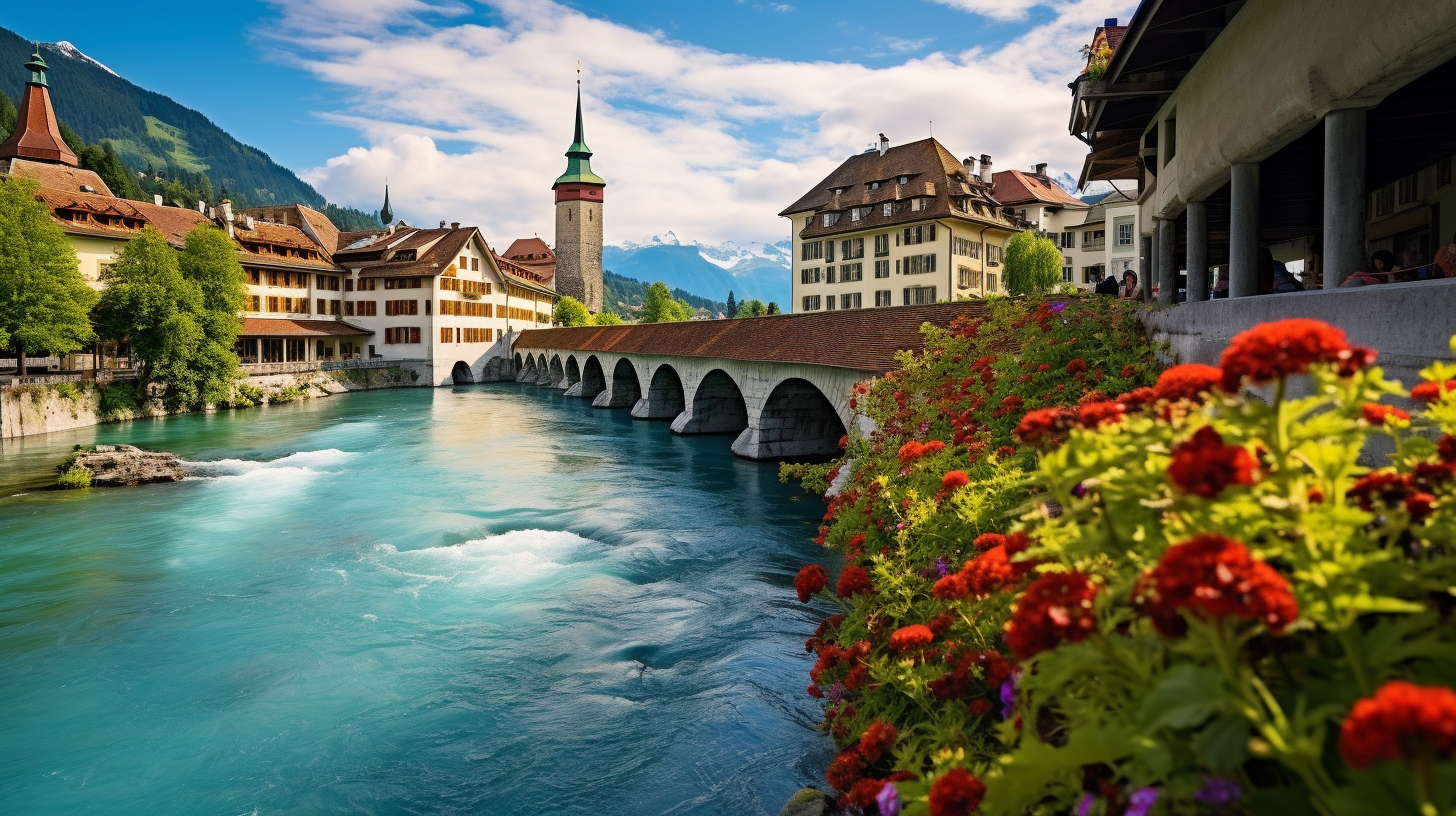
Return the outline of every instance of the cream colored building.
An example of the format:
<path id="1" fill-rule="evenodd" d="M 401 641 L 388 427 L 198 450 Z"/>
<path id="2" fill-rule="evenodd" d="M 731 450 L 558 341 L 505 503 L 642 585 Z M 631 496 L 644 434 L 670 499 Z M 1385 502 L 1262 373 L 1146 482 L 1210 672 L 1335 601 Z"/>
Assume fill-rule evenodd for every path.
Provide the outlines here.
<path id="1" fill-rule="evenodd" d="M 1047 175 L 1047 164 L 1039 164 L 1029 172 L 1012 169 L 994 173 L 993 196 L 1002 207 L 1012 209 L 1018 217 L 1056 242 L 1062 253 L 1062 281 L 1086 290 L 1095 286 L 1105 271 L 1105 231 L 1100 224 L 1087 221 L 1092 206 L 1069 194 Z"/>
<path id="2" fill-rule="evenodd" d="M 820 183 L 780 213 L 792 222 L 792 310 L 796 312 L 922 304 L 1005 291 L 1000 273 L 1002 255 L 1007 239 L 1027 225 L 1020 218 L 1006 215 L 991 196 L 989 157 L 982 157 L 985 173 L 978 175 L 974 158 L 960 162 L 933 138 L 891 148 L 882 135 L 879 148 L 850 158 Z"/>

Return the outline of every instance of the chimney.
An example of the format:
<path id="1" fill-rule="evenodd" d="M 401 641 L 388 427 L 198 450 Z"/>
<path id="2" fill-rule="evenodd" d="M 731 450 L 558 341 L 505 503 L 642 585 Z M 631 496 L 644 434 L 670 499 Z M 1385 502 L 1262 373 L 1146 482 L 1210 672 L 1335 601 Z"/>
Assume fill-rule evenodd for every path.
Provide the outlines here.
<path id="1" fill-rule="evenodd" d="M 451 222 L 451 229 L 459 230 L 460 226 L 460 222 Z"/>
<path id="2" fill-rule="evenodd" d="M 220 204 L 223 219 L 228 222 L 234 222 L 234 216 L 232 208 L 232 204 L 230 200 L 223 200 Z"/>
<path id="3" fill-rule="evenodd" d="M 879 146 L 878 153 L 882 156 L 886 154 L 889 145 L 889 141 L 885 134 L 881 133 L 879 135 Z"/>
<path id="4" fill-rule="evenodd" d="M 1118 18 L 1105 18 L 1104 23 L 1104 27 L 1107 28 L 1116 27 L 1118 24 Z"/>
<path id="5" fill-rule="evenodd" d="M 976 161 L 974 157 L 968 157 L 963 160 L 963 168 L 968 181 L 975 180 L 976 176 Z"/>
<path id="6" fill-rule="evenodd" d="M 201 215 L 206 213 L 207 206 L 205 201 L 199 199 L 197 206 L 197 210 Z"/>
<path id="7" fill-rule="evenodd" d="M 153 198 L 153 202 L 155 206 L 163 206 L 163 196 L 160 194 L 154 194 Z"/>
<path id="8" fill-rule="evenodd" d="M 1039 163 L 1034 166 L 1035 174 L 1043 177 L 1047 175 L 1048 163 Z"/>
<path id="9" fill-rule="evenodd" d="M 982 180 L 987 183 L 993 183 L 992 156 L 983 153 L 980 158 Z"/>
<path id="10" fill-rule="evenodd" d="M 245 216 L 244 221 L 245 229 L 251 231 L 256 228 L 256 224 L 255 219 L 251 216 Z"/>

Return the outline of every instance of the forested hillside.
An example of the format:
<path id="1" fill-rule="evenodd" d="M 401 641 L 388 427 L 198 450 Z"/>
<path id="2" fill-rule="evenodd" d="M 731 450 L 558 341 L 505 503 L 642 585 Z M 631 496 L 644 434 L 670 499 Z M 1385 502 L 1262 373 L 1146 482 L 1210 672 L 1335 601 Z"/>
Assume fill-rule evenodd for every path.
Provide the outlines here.
<path id="1" fill-rule="evenodd" d="M 621 276 L 609 271 L 604 271 L 605 306 L 603 310 L 615 313 L 625 318 L 633 317 L 643 304 L 648 284 L 634 279 Z M 675 297 L 686 301 L 695 309 L 706 309 L 716 315 L 726 310 L 726 304 L 696 295 L 679 288 L 673 288 L 670 293 Z"/>
<path id="2" fill-rule="evenodd" d="M 240 207 L 279 203 L 301 203 L 324 212 L 342 229 L 360 229 L 378 225 L 377 215 L 331 205 L 312 187 L 258 149 L 240 143 L 200 113 L 125 80 L 71 48 L 43 43 L 40 52 L 50 67 L 49 76 L 57 118 L 87 145 L 99 146 L 109 142 L 119 160 L 136 173 L 151 171 L 140 186 L 148 199 L 154 192 L 151 187 L 170 201 L 168 190 L 214 201 L 226 196 Z M 22 68 L 34 46 L 9 30 L 0 28 L 0 89 L 8 99 L 0 100 L 0 128 L 7 136 L 13 124 L 13 105 L 21 98 L 27 76 Z"/>

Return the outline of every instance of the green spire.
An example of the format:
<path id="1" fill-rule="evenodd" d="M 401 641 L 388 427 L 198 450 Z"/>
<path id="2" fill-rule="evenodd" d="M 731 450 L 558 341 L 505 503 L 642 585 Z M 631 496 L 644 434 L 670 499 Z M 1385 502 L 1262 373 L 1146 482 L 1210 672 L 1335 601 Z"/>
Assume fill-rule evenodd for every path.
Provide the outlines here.
<path id="1" fill-rule="evenodd" d="M 382 223 L 387 226 L 393 221 L 393 212 L 390 203 L 388 186 L 386 181 L 385 190 L 384 202 L 379 214 Z"/>
<path id="2" fill-rule="evenodd" d="M 605 185 L 605 180 L 593 173 L 590 164 L 590 160 L 593 154 L 585 143 L 584 136 L 584 128 L 581 104 L 580 86 L 578 80 L 578 87 L 574 141 L 566 153 L 568 164 L 566 172 L 557 179 L 554 186 L 566 183 L 583 183 Z"/>
<path id="3" fill-rule="evenodd" d="M 47 65 L 41 56 L 38 41 L 34 46 L 34 50 L 30 61 L 26 63 L 24 67 L 31 71 L 31 75 L 28 84 L 44 87 L 48 87 L 44 72 L 48 71 Z"/>

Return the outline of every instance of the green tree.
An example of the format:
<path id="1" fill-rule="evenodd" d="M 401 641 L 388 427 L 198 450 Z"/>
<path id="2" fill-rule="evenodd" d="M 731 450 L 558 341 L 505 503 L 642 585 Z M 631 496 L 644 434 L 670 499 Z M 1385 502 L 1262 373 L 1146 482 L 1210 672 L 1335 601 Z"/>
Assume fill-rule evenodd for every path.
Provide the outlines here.
<path id="1" fill-rule="evenodd" d="M 197 350 L 190 368 L 195 378 L 199 397 L 202 402 L 215 404 L 229 397 L 238 374 L 239 363 L 234 349 L 237 337 L 242 328 L 241 312 L 246 300 L 246 277 L 232 240 L 223 230 L 205 223 L 189 233 L 178 261 L 181 275 L 200 289 L 201 309 L 197 319 L 203 331 L 203 342 Z"/>
<path id="2" fill-rule="evenodd" d="M 13 132 L 18 120 L 18 110 L 9 95 L 0 90 L 0 140 L 6 139 Z"/>
<path id="3" fill-rule="evenodd" d="M 781 310 L 776 302 L 771 301 L 767 304 L 766 313 L 768 315 L 776 315 L 781 314 Z"/>
<path id="4" fill-rule="evenodd" d="M 81 168 L 96 172 L 115 196 L 132 200 L 147 200 L 134 173 L 124 164 L 109 141 L 87 146 L 78 154 Z"/>
<path id="5" fill-rule="evenodd" d="M 690 319 L 693 313 L 692 307 L 683 300 L 674 298 L 664 282 L 659 281 L 652 284 L 647 288 L 638 322 L 644 323 L 681 322 Z"/>
<path id="6" fill-rule="evenodd" d="M 125 244 L 104 277 L 107 286 L 98 308 L 98 329 L 105 338 L 129 340 L 132 354 L 140 363 L 140 379 L 143 389 L 154 383 L 165 384 L 167 405 L 176 408 L 196 406 L 201 397 L 200 379 L 194 370 L 199 352 L 206 342 L 206 332 L 198 317 L 204 312 L 202 286 L 182 275 L 178 254 L 160 233 L 150 226 Z"/>
<path id="7" fill-rule="evenodd" d="M 85 141 L 72 129 L 64 122 L 57 121 L 58 129 L 63 140 L 70 149 L 75 153 L 79 155 L 86 147 Z"/>
<path id="8" fill-rule="evenodd" d="M 88 315 L 97 298 L 80 273 L 78 259 L 63 231 L 53 222 L 49 209 L 35 198 L 39 186 L 31 180 L 13 178 L 0 182 L 0 334 L 17 354 L 18 371 L 23 374 L 27 354 L 70 354 L 95 337 Z"/>
<path id="9" fill-rule="evenodd" d="M 582 302 L 572 296 L 563 296 L 555 305 L 555 321 L 561 325 L 574 327 L 590 325 L 592 321 L 592 317 L 587 308 Z"/>
<path id="10" fill-rule="evenodd" d="M 757 317 L 767 315 L 767 307 L 763 302 L 757 299 L 749 299 L 739 304 L 735 317 Z"/>
<path id="11" fill-rule="evenodd" d="M 731 289 L 727 298 L 725 315 L 730 318 L 736 317 L 737 315 L 738 307 L 735 298 L 734 292 Z"/>
<path id="12" fill-rule="evenodd" d="M 621 325 L 623 322 L 620 316 L 612 312 L 602 312 L 593 316 L 592 321 L 595 325 L 602 326 Z"/>
<path id="13" fill-rule="evenodd" d="M 1041 294 L 1053 289 L 1061 282 L 1062 255 L 1056 243 L 1032 230 L 1026 230 L 1012 237 L 1007 245 L 1004 257 L 1004 284 L 1009 293 L 1018 295 Z"/>

